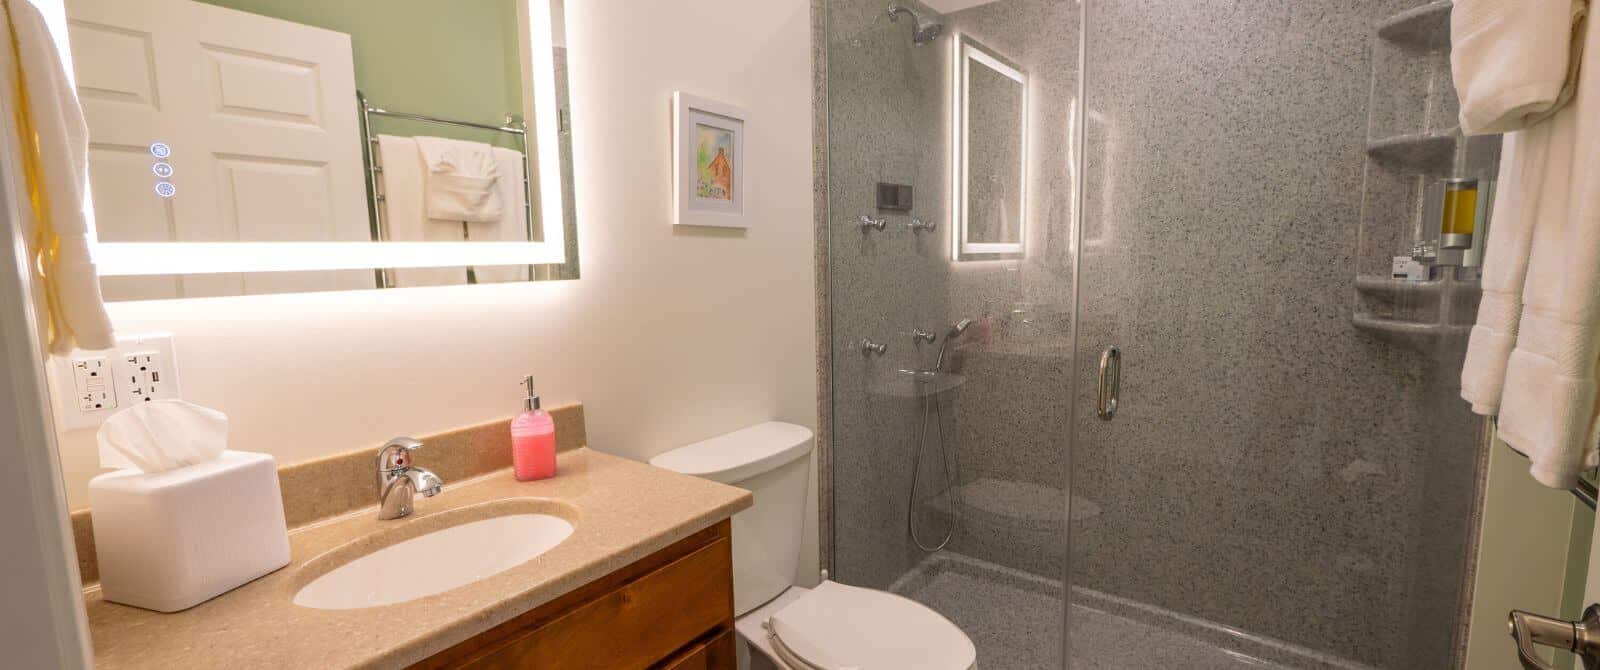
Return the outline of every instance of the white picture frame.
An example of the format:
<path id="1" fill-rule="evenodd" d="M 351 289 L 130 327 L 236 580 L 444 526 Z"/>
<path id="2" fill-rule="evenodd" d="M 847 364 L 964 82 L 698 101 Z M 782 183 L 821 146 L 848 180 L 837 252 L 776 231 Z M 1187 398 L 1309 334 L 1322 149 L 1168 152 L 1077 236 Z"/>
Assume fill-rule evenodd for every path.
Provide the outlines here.
<path id="1" fill-rule="evenodd" d="M 749 113 L 743 108 L 677 91 L 672 96 L 673 185 L 672 218 L 674 226 L 703 226 L 737 228 L 749 228 L 747 193 L 749 161 L 745 140 Z"/>

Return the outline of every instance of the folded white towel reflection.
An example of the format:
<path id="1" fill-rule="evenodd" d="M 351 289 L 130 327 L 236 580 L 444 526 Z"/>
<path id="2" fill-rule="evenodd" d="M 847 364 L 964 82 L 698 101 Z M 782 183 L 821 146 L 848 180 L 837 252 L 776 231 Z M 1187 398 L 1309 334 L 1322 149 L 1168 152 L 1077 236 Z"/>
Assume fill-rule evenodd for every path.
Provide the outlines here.
<path id="1" fill-rule="evenodd" d="M 383 210 L 386 239 L 394 241 L 459 241 L 463 240 L 462 223 L 431 221 L 425 216 L 424 193 L 424 167 L 415 139 L 403 136 L 379 135 L 379 152 L 384 169 L 382 175 L 386 197 L 379 205 Z M 392 271 L 392 279 L 402 287 L 457 285 L 466 282 L 466 271 L 458 266 L 432 268 L 400 268 Z"/>
<path id="2" fill-rule="evenodd" d="M 1468 134 L 1502 133 L 1527 128 L 1549 117 L 1573 96 L 1583 40 L 1576 38 L 1587 11 L 1587 0 L 1456 0 L 1451 13 L 1452 73 L 1460 101 L 1461 129 Z"/>
<path id="3" fill-rule="evenodd" d="M 425 168 L 424 198 L 426 215 L 431 219 L 460 222 L 492 222 L 501 219 L 503 208 L 497 188 L 499 173 L 491 146 L 483 143 L 424 136 L 415 137 Z"/>
<path id="4" fill-rule="evenodd" d="M 523 181 L 523 153 L 512 149 L 497 147 L 492 150 L 500 173 L 505 178 L 500 179 L 498 189 L 501 200 L 505 205 L 501 219 L 491 223 L 472 223 L 468 225 L 467 237 L 468 241 L 495 242 L 529 242 L 530 238 L 528 213 L 525 207 L 526 193 Z M 506 266 L 475 266 L 476 279 L 481 283 L 525 281 L 529 278 L 528 265 Z"/>
<path id="5" fill-rule="evenodd" d="M 228 418 L 223 412 L 175 399 L 164 399 L 139 403 L 108 418 L 97 433 L 100 461 L 102 468 L 134 469 L 147 473 L 161 472 L 216 459 L 227 447 Z"/>

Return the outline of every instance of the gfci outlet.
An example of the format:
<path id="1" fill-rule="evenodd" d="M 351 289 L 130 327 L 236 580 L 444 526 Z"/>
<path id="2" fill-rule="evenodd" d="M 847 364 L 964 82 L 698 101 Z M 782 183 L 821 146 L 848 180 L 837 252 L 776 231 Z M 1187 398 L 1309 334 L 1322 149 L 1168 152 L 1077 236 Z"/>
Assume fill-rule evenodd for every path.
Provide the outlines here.
<path id="1" fill-rule="evenodd" d="M 181 397 L 173 338 L 170 333 L 159 332 L 130 335 L 118 335 L 115 349 L 96 351 L 75 350 L 66 356 L 52 359 L 54 378 L 52 386 L 58 425 L 62 431 L 96 428 L 109 416 L 122 409 L 158 399 Z"/>

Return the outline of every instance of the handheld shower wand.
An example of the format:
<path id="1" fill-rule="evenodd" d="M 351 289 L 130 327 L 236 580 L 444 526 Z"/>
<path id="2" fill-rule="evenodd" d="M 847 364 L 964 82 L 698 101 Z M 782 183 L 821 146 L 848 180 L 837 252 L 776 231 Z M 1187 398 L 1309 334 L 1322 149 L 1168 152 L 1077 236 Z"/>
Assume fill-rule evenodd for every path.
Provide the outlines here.
<path id="1" fill-rule="evenodd" d="M 945 336 L 944 340 L 941 344 L 934 368 L 934 370 L 942 370 L 944 363 L 946 351 L 952 341 L 960 337 L 973 323 L 973 319 L 962 319 L 951 327 Z"/>
<path id="2" fill-rule="evenodd" d="M 944 481 L 944 494 L 951 500 L 950 511 L 952 515 L 959 515 L 959 502 L 950 497 L 960 495 L 952 486 L 953 481 L 942 413 L 937 395 L 937 387 L 929 388 L 923 400 L 923 410 L 912 460 L 912 479 L 907 502 L 907 528 L 913 542 L 922 550 L 931 553 L 942 549 L 951 541 L 958 516 L 953 517 L 943 537 L 936 543 L 926 543 L 918 533 L 915 510 L 921 472 L 922 451 L 927 447 L 928 423 L 931 415 L 938 431 L 940 463 Z M 941 345 L 934 368 L 927 374 L 935 378 L 943 369 L 945 355 L 950 342 L 960 337 L 973 323 L 973 319 L 962 319 L 953 325 L 947 332 Z"/>

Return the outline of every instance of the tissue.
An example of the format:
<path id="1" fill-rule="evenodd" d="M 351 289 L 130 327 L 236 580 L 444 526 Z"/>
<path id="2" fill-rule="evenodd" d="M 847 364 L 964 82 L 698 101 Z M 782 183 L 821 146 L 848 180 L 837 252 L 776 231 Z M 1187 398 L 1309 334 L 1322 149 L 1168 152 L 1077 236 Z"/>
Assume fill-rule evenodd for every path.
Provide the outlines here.
<path id="1" fill-rule="evenodd" d="M 219 411 L 176 399 L 164 399 L 139 403 L 108 418 L 97 433 L 100 463 L 103 468 L 135 469 L 145 473 L 156 473 L 215 460 L 226 449 L 228 417 Z"/>

